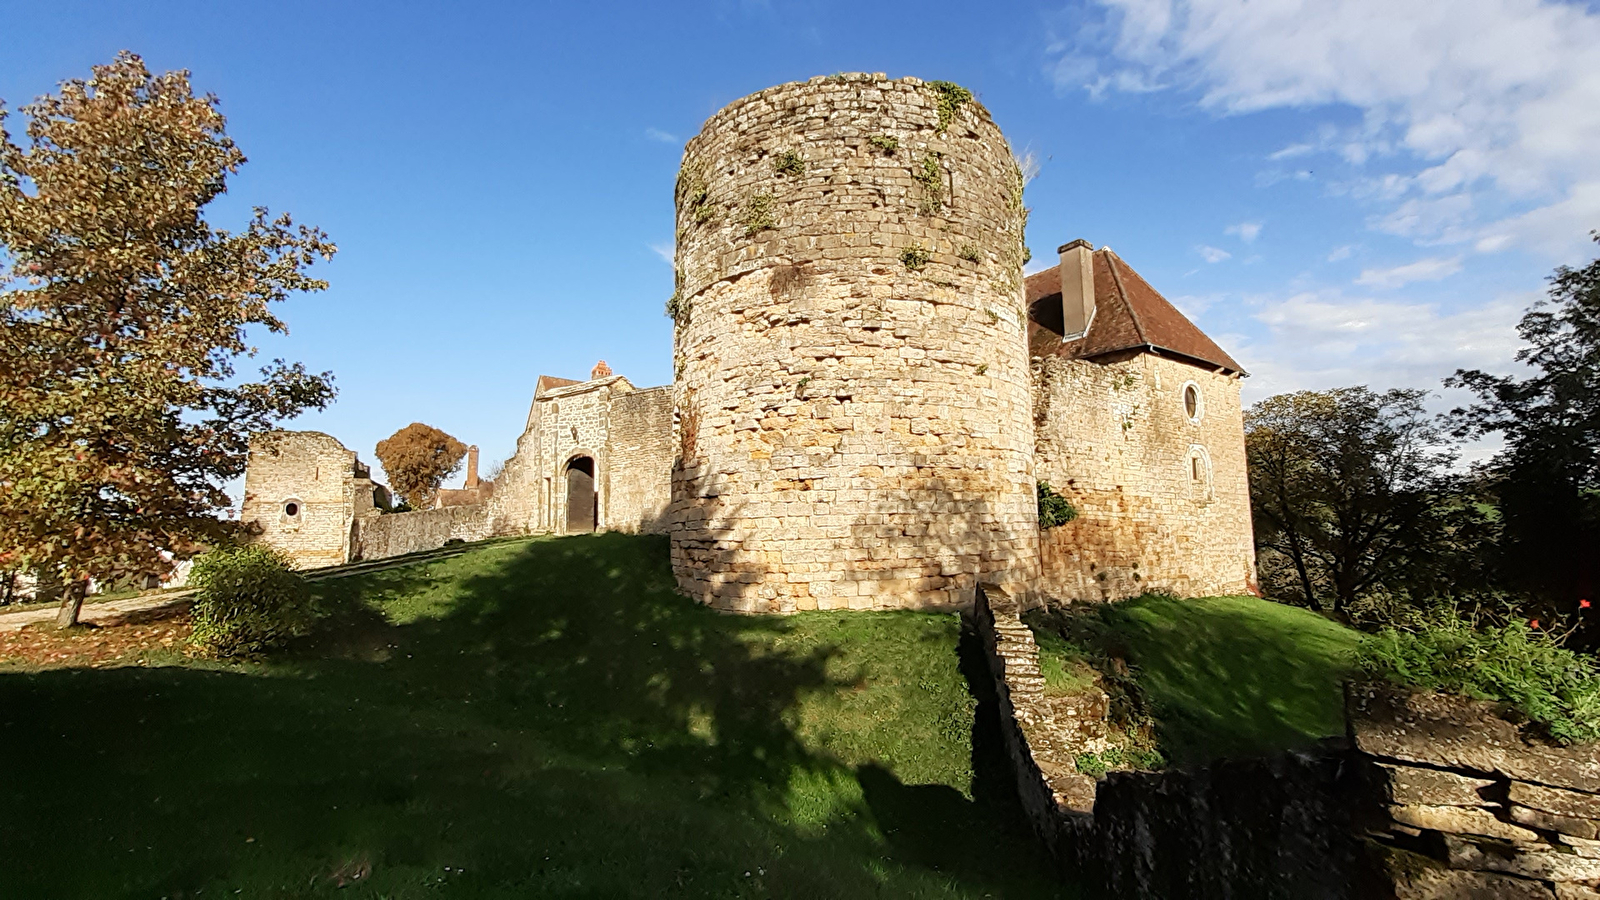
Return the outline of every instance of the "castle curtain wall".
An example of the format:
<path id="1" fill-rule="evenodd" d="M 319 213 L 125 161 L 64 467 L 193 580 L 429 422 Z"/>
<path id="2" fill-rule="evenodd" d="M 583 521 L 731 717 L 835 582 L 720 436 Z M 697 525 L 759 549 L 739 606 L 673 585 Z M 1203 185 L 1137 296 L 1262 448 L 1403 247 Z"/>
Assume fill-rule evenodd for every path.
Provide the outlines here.
<path id="1" fill-rule="evenodd" d="M 607 463 L 603 473 L 606 503 L 604 521 L 608 529 L 633 533 L 665 533 L 667 529 L 667 510 L 671 500 L 672 434 L 672 396 L 670 386 L 640 390 L 614 397 L 610 404 L 606 455 Z"/>
<path id="2" fill-rule="evenodd" d="M 356 477 L 356 454 L 329 435 L 318 432 L 271 432 L 252 439 L 240 519 L 259 528 L 259 539 L 289 556 L 297 568 L 311 568 L 346 563 L 350 548 L 351 523 L 357 514 L 373 511 L 371 480 Z"/>
<path id="3" fill-rule="evenodd" d="M 1254 559 L 1238 377 L 1144 352 L 1131 352 L 1117 359 L 1089 361 L 1052 357 L 1034 360 L 1037 473 L 1079 510 L 1075 521 L 1041 532 L 1042 588 L 1047 595 L 1066 600 L 1118 599 L 1160 589 L 1186 597 L 1254 592 Z M 1199 398 L 1198 416 L 1189 417 L 1183 394 L 1193 384 Z"/>

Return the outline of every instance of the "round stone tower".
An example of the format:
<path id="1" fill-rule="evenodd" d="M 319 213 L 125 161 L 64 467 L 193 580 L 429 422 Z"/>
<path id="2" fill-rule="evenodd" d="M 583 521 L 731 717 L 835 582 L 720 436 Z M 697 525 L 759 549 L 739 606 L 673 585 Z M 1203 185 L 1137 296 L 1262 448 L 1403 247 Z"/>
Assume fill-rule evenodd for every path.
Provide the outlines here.
<path id="1" fill-rule="evenodd" d="M 999 128 L 967 91 L 953 84 L 854 73 L 777 86 L 737 101 L 713 116 L 687 145 L 677 187 L 677 291 L 673 298 L 677 443 L 671 518 L 673 567 L 682 589 L 712 606 L 741 612 L 950 607 L 969 603 L 978 581 L 1031 589 L 1038 567 L 1033 425 L 1022 286 L 1023 238 L 1022 174 Z"/>

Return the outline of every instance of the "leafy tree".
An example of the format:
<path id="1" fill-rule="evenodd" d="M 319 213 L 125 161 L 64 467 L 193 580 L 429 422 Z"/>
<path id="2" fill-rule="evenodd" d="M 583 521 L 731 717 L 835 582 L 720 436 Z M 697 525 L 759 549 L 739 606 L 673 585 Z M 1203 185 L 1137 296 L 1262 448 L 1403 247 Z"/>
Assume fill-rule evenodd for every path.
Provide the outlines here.
<path id="1" fill-rule="evenodd" d="M 1443 435 L 1423 408 L 1424 390 L 1397 390 L 1378 393 L 1362 386 L 1325 391 L 1303 391 L 1271 397 L 1250 408 L 1245 418 L 1250 494 L 1265 592 L 1347 616 L 1358 601 L 1377 595 L 1407 598 L 1446 596 L 1481 588 L 1485 576 L 1477 564 L 1476 544 L 1484 538 L 1490 524 L 1450 470 L 1455 457 L 1441 448 Z"/>
<path id="2" fill-rule="evenodd" d="M 441 483 L 459 469 L 467 449 L 466 445 L 443 431 L 421 423 L 412 423 L 376 445 L 376 454 L 389 478 L 391 488 L 413 509 L 429 509 Z"/>
<path id="3" fill-rule="evenodd" d="M 59 573 L 69 584 L 57 622 L 74 625 L 88 576 L 110 579 L 155 568 L 164 549 L 184 553 L 220 537 L 226 526 L 215 514 L 229 503 L 221 485 L 243 472 L 249 436 L 310 407 L 322 408 L 334 397 L 330 376 L 275 360 L 255 382 L 238 380 L 234 362 L 256 352 L 246 343 L 248 326 L 286 331 L 268 307 L 296 291 L 324 290 L 326 283 L 304 274 L 316 258 L 330 259 L 336 249 L 324 234 L 258 208 L 242 233 L 212 229 L 201 212 L 246 160 L 227 134 L 216 98 L 194 96 L 185 71 L 152 76 L 138 56 L 126 53 L 21 110 L 29 118 L 24 146 L 12 141 L 0 106 L 0 557 L 11 553 L 35 570 Z"/>
<path id="4" fill-rule="evenodd" d="M 1460 370 L 1446 384 L 1472 390 L 1478 402 L 1454 412 L 1456 432 L 1464 437 L 1503 435 L 1505 447 L 1485 467 L 1495 490 L 1504 531 L 1501 547 L 1504 570 L 1513 582 L 1565 613 L 1579 609 L 1584 600 L 1600 601 L 1595 595 L 1600 553 L 1600 258 L 1583 268 L 1559 267 L 1551 277 L 1548 298 L 1527 311 L 1517 329 L 1526 345 L 1516 357 L 1534 372 L 1526 377 L 1492 375 L 1478 370 Z"/>

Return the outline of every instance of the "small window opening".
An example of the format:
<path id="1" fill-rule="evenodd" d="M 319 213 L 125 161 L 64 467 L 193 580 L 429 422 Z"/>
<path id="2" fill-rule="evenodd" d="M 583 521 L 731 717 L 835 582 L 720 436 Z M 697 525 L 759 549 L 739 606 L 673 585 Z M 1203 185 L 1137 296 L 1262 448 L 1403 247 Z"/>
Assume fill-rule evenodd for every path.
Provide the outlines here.
<path id="1" fill-rule="evenodd" d="M 1202 469 L 1200 457 L 1191 457 L 1191 476 L 1193 480 L 1198 481 L 1202 479 Z"/>
<path id="2" fill-rule="evenodd" d="M 1200 399 L 1197 387 L 1193 384 L 1187 384 L 1184 389 L 1183 394 L 1184 406 L 1186 414 L 1191 420 L 1198 417 L 1200 410 Z"/>
<path id="3" fill-rule="evenodd" d="M 293 501 L 285 502 L 284 509 L 284 515 L 291 517 L 297 516 L 300 510 L 298 504 Z"/>

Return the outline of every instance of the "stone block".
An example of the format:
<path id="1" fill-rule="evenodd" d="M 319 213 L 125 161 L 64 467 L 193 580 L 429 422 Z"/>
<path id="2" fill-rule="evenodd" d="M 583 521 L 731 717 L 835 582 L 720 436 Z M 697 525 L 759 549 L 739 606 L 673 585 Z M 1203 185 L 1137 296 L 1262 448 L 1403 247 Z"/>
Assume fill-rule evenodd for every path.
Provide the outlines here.
<path id="1" fill-rule="evenodd" d="M 1486 803 L 1482 791 L 1496 783 L 1491 779 L 1476 778 L 1444 770 L 1379 763 L 1374 767 L 1385 802 L 1400 805 L 1452 806 L 1480 806 Z"/>
<path id="2" fill-rule="evenodd" d="M 1449 864 L 1452 868 L 1499 872 L 1537 880 L 1559 882 L 1584 882 L 1600 880 L 1600 859 L 1586 858 L 1570 852 L 1561 852 L 1549 844 L 1516 845 L 1477 841 L 1446 833 L 1443 838 Z"/>
<path id="3" fill-rule="evenodd" d="M 1500 820 L 1488 809 L 1455 806 L 1389 806 L 1388 813 L 1395 822 L 1420 829 L 1488 837 L 1511 841 L 1539 841 L 1541 835 L 1528 828 Z"/>

